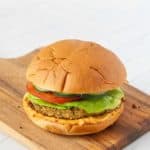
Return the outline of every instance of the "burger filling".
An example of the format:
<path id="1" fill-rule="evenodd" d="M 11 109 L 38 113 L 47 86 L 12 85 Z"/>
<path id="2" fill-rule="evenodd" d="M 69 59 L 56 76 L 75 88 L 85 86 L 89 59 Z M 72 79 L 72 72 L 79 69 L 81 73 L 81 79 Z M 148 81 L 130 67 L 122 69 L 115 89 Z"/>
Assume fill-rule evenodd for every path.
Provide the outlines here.
<path id="1" fill-rule="evenodd" d="M 37 88 L 30 84 L 31 85 L 27 85 L 27 88 L 28 92 L 25 96 L 30 102 L 31 107 L 36 110 L 36 111 L 48 116 L 59 118 L 70 119 L 77 119 L 93 115 L 98 115 L 108 111 L 111 111 L 115 109 L 120 106 L 121 102 L 121 100 L 124 96 L 124 95 L 123 91 L 119 88 L 108 91 L 104 93 L 96 94 L 67 94 L 40 90 L 42 89 Z"/>

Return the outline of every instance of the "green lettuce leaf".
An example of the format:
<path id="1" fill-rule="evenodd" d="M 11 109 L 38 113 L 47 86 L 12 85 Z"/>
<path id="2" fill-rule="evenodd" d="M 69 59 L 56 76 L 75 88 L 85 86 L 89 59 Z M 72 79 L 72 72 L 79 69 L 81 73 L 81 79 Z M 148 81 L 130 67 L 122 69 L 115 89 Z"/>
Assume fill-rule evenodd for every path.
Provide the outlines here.
<path id="1" fill-rule="evenodd" d="M 121 98 L 125 96 L 124 95 L 123 91 L 119 88 L 117 89 L 113 89 L 115 90 L 108 91 L 102 94 L 96 95 L 90 95 L 79 101 L 67 102 L 68 103 L 58 104 L 50 103 L 43 100 L 29 93 L 26 94 L 26 97 L 33 103 L 38 105 L 43 106 L 54 108 L 61 109 L 69 109 L 74 107 L 77 108 L 81 109 L 90 114 L 91 113 L 99 113 L 103 112 L 107 110 L 112 110 L 114 109 L 121 104 Z"/>

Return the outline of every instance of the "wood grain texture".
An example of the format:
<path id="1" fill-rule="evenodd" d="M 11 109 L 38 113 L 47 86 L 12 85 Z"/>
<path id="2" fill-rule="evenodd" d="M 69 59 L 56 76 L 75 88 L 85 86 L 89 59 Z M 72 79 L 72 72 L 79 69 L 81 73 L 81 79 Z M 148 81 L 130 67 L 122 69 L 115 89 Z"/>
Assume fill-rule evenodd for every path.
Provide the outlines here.
<path id="1" fill-rule="evenodd" d="M 83 136 L 70 136 L 72 137 L 65 136 L 61 136 L 53 134 L 46 132 L 33 124 L 27 117 L 22 108 L 22 98 L 25 92 L 25 86 L 26 82 L 25 77 L 25 72 L 28 65 L 32 57 L 36 52 L 35 50 L 34 52 L 22 57 L 14 59 L 0 59 L 0 128 L 5 131 L 9 134 L 28 146 L 32 150 L 36 149 L 43 150 L 65 150 L 69 148 L 69 150 L 86 150 L 84 149 L 93 150 L 113 150 L 120 149 L 134 140 L 146 132 L 150 130 L 150 97 L 131 86 L 126 84 L 123 87 L 126 95 L 125 106 L 125 110 L 118 121 L 115 124 L 104 131 L 96 134 Z"/>

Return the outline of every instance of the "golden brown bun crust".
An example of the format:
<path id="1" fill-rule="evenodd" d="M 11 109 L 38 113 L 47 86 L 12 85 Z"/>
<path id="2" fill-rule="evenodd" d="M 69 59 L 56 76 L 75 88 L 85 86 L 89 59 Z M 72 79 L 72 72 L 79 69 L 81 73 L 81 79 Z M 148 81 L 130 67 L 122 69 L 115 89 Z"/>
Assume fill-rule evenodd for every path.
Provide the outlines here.
<path id="1" fill-rule="evenodd" d="M 32 110 L 31 105 L 29 105 L 30 102 L 26 99 L 24 97 L 23 102 L 23 106 L 25 111 L 30 119 L 38 126 L 44 129 L 53 133 L 65 135 L 82 135 L 95 133 L 103 130 L 114 123 L 119 117 L 123 110 L 123 102 L 120 107 L 108 113 L 104 113 L 103 115 L 95 116 L 88 117 L 80 119 L 72 120 L 59 119 L 52 117 L 44 116 L 43 114 L 37 113 L 33 108 Z"/>
<path id="2" fill-rule="evenodd" d="M 116 55 L 102 46 L 95 43 L 91 42 L 76 40 L 62 40 L 64 41 L 59 41 L 53 44 L 43 48 L 41 48 L 40 52 L 34 57 L 31 63 L 28 68 L 26 76 L 28 81 L 31 81 L 35 85 L 40 88 L 49 90 L 54 91 L 66 93 L 98 93 L 113 89 L 120 86 L 126 79 L 126 72 L 124 66 Z"/>

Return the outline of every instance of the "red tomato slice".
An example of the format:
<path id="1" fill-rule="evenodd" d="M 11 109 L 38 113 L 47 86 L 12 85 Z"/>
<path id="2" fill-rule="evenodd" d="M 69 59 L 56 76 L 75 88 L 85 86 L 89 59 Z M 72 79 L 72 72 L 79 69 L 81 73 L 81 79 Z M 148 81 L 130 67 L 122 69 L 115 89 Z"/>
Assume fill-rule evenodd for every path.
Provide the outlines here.
<path id="1" fill-rule="evenodd" d="M 41 92 L 37 90 L 36 89 L 32 84 L 33 83 L 27 83 L 27 91 L 33 95 L 37 97 L 42 99 L 43 100 L 48 101 L 46 102 L 57 103 L 62 103 L 69 102 L 73 101 L 78 100 L 81 98 L 79 97 L 64 97 L 66 98 L 62 97 L 59 97 L 55 95 L 51 92 Z"/>

